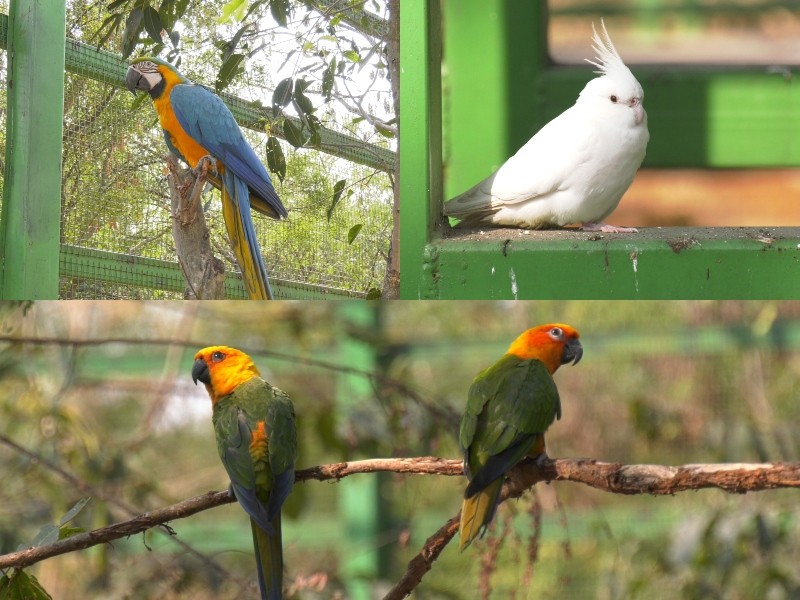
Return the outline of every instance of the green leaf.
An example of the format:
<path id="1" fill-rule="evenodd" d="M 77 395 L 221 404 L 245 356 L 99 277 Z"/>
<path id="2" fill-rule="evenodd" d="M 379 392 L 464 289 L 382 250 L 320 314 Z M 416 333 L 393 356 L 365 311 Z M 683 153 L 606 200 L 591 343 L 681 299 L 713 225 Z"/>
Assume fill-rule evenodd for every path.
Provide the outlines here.
<path id="1" fill-rule="evenodd" d="M 270 171 L 276 174 L 281 182 L 283 182 L 286 174 L 286 168 L 287 168 L 285 156 L 278 140 L 275 136 L 271 136 L 267 139 L 266 150 L 267 165 Z"/>
<path id="2" fill-rule="evenodd" d="M 132 52 L 138 41 L 139 35 L 142 31 L 143 11 L 139 8 L 134 8 L 128 16 L 126 23 L 125 29 L 123 34 L 122 49 L 123 58 L 127 58 Z"/>
<path id="3" fill-rule="evenodd" d="M 0 579 L 0 600 L 52 600 L 52 597 L 44 590 L 35 577 L 21 570 L 14 570 L 11 576 L 5 575 Z"/>
<path id="4" fill-rule="evenodd" d="M 162 26 L 167 32 L 171 32 L 176 21 L 175 8 L 175 0 L 162 0 L 162 1 L 158 9 L 158 13 Z"/>
<path id="5" fill-rule="evenodd" d="M 141 105 L 147 100 L 149 100 L 149 94 L 137 94 L 132 103 L 130 109 L 134 112 L 138 111 Z"/>
<path id="6" fill-rule="evenodd" d="M 215 84 L 215 88 L 218 93 L 228 85 L 236 75 L 243 71 L 243 64 L 246 58 L 244 54 L 235 53 L 230 55 L 220 68 Z"/>
<path id="7" fill-rule="evenodd" d="M 343 52 L 343 56 L 348 60 L 354 63 L 359 63 L 361 59 L 357 52 L 356 52 L 352 50 L 347 50 Z"/>
<path id="8" fill-rule="evenodd" d="M 321 123 L 318 118 L 314 115 L 307 115 L 307 122 L 311 131 L 311 136 L 308 144 L 312 147 L 319 148 L 321 147 L 321 137 L 320 133 Z"/>
<path id="9" fill-rule="evenodd" d="M 103 22 L 93 38 L 98 41 L 98 47 L 104 45 L 110 38 L 113 35 L 117 32 L 121 25 L 123 19 L 125 15 L 122 13 L 116 13 L 118 14 L 113 14 L 107 17 Z"/>
<path id="10" fill-rule="evenodd" d="M 91 499 L 91 497 L 85 497 L 80 500 L 64 515 L 63 515 L 59 521 L 59 525 L 61 526 L 65 525 L 77 516 L 83 509 L 88 503 Z"/>
<path id="11" fill-rule="evenodd" d="M 392 139 L 395 137 L 395 133 L 391 130 L 384 128 L 383 128 L 379 125 L 375 124 L 375 130 L 382 136 L 386 138 Z"/>
<path id="12" fill-rule="evenodd" d="M 107 7 L 107 12 L 110 13 L 114 11 L 121 6 L 127 3 L 130 0 L 114 0 L 108 4 Z"/>
<path id="13" fill-rule="evenodd" d="M 250 26 L 246 24 L 239 28 L 239 29 L 234 35 L 229 42 L 223 43 L 221 48 L 223 51 L 223 62 L 227 60 L 234 52 L 240 41 L 242 36 L 249 27 Z"/>
<path id="14" fill-rule="evenodd" d="M 217 21 L 221 24 L 225 23 L 231 20 L 241 21 L 247 9 L 247 0 L 229 0 L 223 7 L 221 14 Z"/>
<path id="15" fill-rule="evenodd" d="M 271 0 L 270 5 L 270 12 L 272 16 L 278 24 L 284 27 L 287 27 L 289 16 L 290 16 L 289 11 L 290 6 L 288 0 Z"/>
<path id="16" fill-rule="evenodd" d="M 330 206 L 327 211 L 327 220 L 330 222 L 335 208 L 340 200 L 346 184 L 346 180 L 343 179 L 338 181 L 334 184 L 334 190 L 332 202 Z"/>
<path id="17" fill-rule="evenodd" d="M 159 14 L 152 6 L 147 6 L 143 12 L 143 21 L 144 27 L 152 41 L 157 44 L 161 43 L 162 41 L 161 33 L 163 28 Z"/>
<path id="18" fill-rule="evenodd" d="M 336 58 L 333 57 L 322 75 L 322 94 L 326 102 L 330 102 L 333 88 L 336 66 Z"/>
<path id="19" fill-rule="evenodd" d="M 293 81 L 292 78 L 284 78 L 276 87 L 272 99 L 272 105 L 274 110 L 278 112 L 290 103 L 292 96 Z"/>
<path id="20" fill-rule="evenodd" d="M 351 245 L 358 235 L 362 228 L 364 224 L 356 224 L 349 229 L 348 234 L 348 244 Z"/>
<path id="21" fill-rule="evenodd" d="M 304 94 L 304 90 L 308 87 L 309 83 L 299 78 L 295 83 L 295 88 L 293 96 L 298 113 L 302 113 L 306 115 L 310 115 L 314 113 L 316 109 L 310 99 Z"/>
<path id="22" fill-rule="evenodd" d="M 49 545 L 55 542 L 59 539 L 59 527 L 51 523 L 48 523 L 41 527 L 40 529 L 34 537 L 32 541 L 32 546 L 36 547 Z"/>
<path id="23" fill-rule="evenodd" d="M 85 532 L 85 529 L 81 527 L 76 527 L 62 526 L 59 531 L 59 540 L 63 540 L 78 534 Z"/>
<path id="24" fill-rule="evenodd" d="M 304 135 L 303 129 L 294 124 L 291 120 L 285 118 L 283 125 L 284 133 L 287 141 L 296 148 L 302 147 L 305 143 L 307 139 Z"/>

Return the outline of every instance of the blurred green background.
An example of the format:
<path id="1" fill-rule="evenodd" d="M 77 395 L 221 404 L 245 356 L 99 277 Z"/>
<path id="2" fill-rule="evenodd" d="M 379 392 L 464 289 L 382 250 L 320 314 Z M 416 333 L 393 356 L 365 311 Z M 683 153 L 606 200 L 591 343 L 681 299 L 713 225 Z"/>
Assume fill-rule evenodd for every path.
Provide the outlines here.
<path id="1" fill-rule="evenodd" d="M 374 457 L 434 455 L 458 459 L 457 425 L 473 375 L 499 358 L 513 339 L 526 328 L 545 322 L 566 322 L 580 330 L 585 351 L 581 364 L 557 372 L 564 416 L 547 435 L 551 457 L 592 457 L 603 461 L 669 463 L 798 461 L 798 391 L 800 387 L 800 302 L 358 302 L 202 303 L 77 302 L 0 303 L 0 553 L 28 544 L 43 525 L 56 522 L 85 493 L 42 463 L 9 446 L 11 439 L 96 489 L 95 496 L 75 521 L 84 529 L 130 518 L 120 502 L 140 513 L 229 485 L 216 452 L 206 391 L 190 382 L 193 353 L 204 345 L 227 344 L 249 352 L 267 380 L 288 392 L 296 404 L 301 448 L 297 467 Z M 537 486 L 534 492 L 500 507 L 492 535 L 462 554 L 450 543 L 415 593 L 414 598 L 477 598 L 491 590 L 492 598 L 799 598 L 800 531 L 797 490 L 780 490 L 733 496 L 714 490 L 683 493 L 674 497 L 618 496 L 563 482 Z M 339 482 L 298 484 L 285 508 L 284 548 L 291 598 L 379 598 L 396 582 L 426 539 L 459 509 L 465 481 L 459 477 L 385 475 L 356 475 Z M 228 505 L 171 523 L 178 538 L 206 557 L 202 560 L 156 531 L 45 561 L 29 569 L 55 598 L 256 598 L 250 527 L 239 506 Z"/>

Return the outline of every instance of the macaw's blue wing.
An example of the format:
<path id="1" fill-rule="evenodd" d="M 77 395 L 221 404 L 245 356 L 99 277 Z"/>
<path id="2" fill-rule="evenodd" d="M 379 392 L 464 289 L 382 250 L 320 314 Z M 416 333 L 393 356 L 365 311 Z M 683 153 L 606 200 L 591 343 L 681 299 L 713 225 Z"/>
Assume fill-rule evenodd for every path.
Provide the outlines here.
<path id="1" fill-rule="evenodd" d="M 253 208 L 280 218 L 287 217 L 287 212 L 274 189 L 269 174 L 243 135 L 231 112 L 220 98 L 203 86 L 192 84 L 177 85 L 171 92 L 170 99 L 173 110 L 179 123 L 186 133 L 206 149 L 215 158 L 223 163 L 226 169 L 245 182 L 254 198 L 261 200 L 268 206 L 269 211 L 262 209 L 254 202 Z"/>
<path id="2" fill-rule="evenodd" d="M 247 142 L 229 110 L 220 98 L 202 86 L 189 84 L 175 86 L 170 96 L 171 105 L 179 123 L 186 133 L 199 144 L 222 165 L 220 178 L 209 174 L 209 180 L 221 189 L 224 221 L 250 299 L 272 299 L 272 294 L 265 265 L 256 236 L 251 213 L 251 207 L 277 218 L 285 217 L 287 213 L 274 189 L 267 171 Z"/>

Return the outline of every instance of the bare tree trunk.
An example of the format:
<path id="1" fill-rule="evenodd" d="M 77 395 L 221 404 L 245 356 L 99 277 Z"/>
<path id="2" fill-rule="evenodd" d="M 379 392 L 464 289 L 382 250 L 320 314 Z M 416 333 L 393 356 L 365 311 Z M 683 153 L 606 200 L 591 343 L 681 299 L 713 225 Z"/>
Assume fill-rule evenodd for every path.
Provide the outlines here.
<path id="1" fill-rule="evenodd" d="M 387 40 L 387 49 L 389 72 L 395 118 L 398 135 L 398 147 L 396 153 L 394 172 L 391 176 L 394 200 L 393 207 L 393 226 L 383 293 L 383 299 L 399 299 L 400 271 L 400 192 L 399 188 L 400 168 L 399 138 L 400 122 L 400 94 L 399 90 L 400 72 L 400 22 L 399 18 L 400 0 L 388 0 L 389 22 L 389 34 Z"/>
<path id="2" fill-rule="evenodd" d="M 170 153 L 166 159 L 170 173 L 168 180 L 170 191 L 173 222 L 173 234 L 178 260 L 187 283 L 184 295 L 184 299 L 224 299 L 225 268 L 222 260 L 214 256 L 210 243 L 210 235 L 201 205 L 201 193 L 206 181 L 203 169 L 197 175 L 189 168 L 181 168 L 176 157 Z"/>

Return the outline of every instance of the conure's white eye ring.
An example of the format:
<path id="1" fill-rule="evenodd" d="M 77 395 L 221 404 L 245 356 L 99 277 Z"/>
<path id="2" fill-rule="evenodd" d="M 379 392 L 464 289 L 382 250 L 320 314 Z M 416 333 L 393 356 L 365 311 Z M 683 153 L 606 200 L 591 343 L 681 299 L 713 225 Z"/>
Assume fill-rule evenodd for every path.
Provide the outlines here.
<path id="1" fill-rule="evenodd" d="M 557 327 L 553 327 L 549 332 L 552 338 L 558 339 L 562 337 L 563 335 L 563 331 L 561 328 Z"/>
<path id="2" fill-rule="evenodd" d="M 211 357 L 214 362 L 218 362 L 222 361 L 225 357 L 226 355 L 223 353 L 219 351 L 215 351 L 212 355 Z"/>

